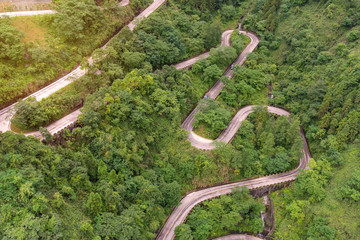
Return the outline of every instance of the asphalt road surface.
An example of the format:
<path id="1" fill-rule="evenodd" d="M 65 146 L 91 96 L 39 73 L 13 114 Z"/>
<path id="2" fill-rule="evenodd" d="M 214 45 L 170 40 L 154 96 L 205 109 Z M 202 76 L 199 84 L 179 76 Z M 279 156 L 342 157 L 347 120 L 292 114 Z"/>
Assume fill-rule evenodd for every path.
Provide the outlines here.
<path id="1" fill-rule="evenodd" d="M 153 12 L 163 4 L 166 0 L 154 0 L 154 2 L 147 8 L 142 12 L 132 21 L 128 24 L 129 27 L 132 32 L 133 30 L 138 23 L 144 18 L 146 18 Z"/>
<path id="2" fill-rule="evenodd" d="M 193 146 L 203 150 L 209 150 L 215 148 L 214 141 L 203 138 L 197 135 L 192 131 L 193 129 L 194 116 L 198 110 L 198 105 L 188 116 L 182 124 L 182 128 L 190 132 L 188 137 L 191 142 Z M 239 32 L 246 35 L 252 40 L 250 42 L 235 61 L 232 65 L 242 65 L 246 59 L 247 55 L 253 51 L 256 47 L 258 45 L 259 41 L 258 37 L 254 34 L 245 32 L 244 30 Z M 204 96 L 214 99 L 216 99 L 220 93 L 224 85 L 220 78 L 209 91 Z M 233 74 L 233 70 L 229 69 L 225 72 L 224 76 L 229 76 L 227 77 L 232 78 Z M 238 128 L 237 128 L 235 132 L 231 132 L 235 134 Z M 236 123 L 237 118 L 234 119 Z M 231 125 L 228 126 L 231 127 Z"/>
<path id="3" fill-rule="evenodd" d="M 220 142 L 229 143 L 236 133 L 240 127 L 242 121 L 245 120 L 250 113 L 254 112 L 254 108 L 257 106 L 251 105 L 252 106 L 247 106 L 239 110 L 230 122 L 228 126 L 220 135 L 216 140 L 212 140 L 204 138 L 200 136 L 193 132 L 193 128 L 192 124 L 194 120 L 194 114 L 197 112 L 198 108 L 197 108 L 188 116 L 192 117 L 185 119 L 183 124 L 183 128 L 190 132 L 188 138 L 190 141 L 192 146 L 202 150 L 210 150 L 216 148 L 216 142 Z M 270 106 L 266 107 L 270 113 L 289 116 L 290 113 L 282 109 Z"/>
<path id="4" fill-rule="evenodd" d="M 204 59 L 210 56 L 209 52 L 205 52 L 197 56 L 179 63 L 178 63 L 173 66 L 177 69 L 182 69 L 187 68 L 191 66 L 198 61 L 202 59 Z M 230 44 L 230 37 L 234 30 L 227 30 L 222 33 L 221 42 L 221 46 L 229 46 Z"/>

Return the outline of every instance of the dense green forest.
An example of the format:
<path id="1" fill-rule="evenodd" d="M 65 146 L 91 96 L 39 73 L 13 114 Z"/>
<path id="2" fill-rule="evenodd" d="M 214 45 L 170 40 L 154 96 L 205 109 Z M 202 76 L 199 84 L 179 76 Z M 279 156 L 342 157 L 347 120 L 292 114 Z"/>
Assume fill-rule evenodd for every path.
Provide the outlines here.
<path id="1" fill-rule="evenodd" d="M 64 131 L 62 140 L 54 143 L 48 135 L 45 144 L 34 138 L 8 132 L 0 134 L 0 239 L 153 239 L 168 215 L 187 191 L 220 183 L 286 171 L 296 167 L 302 146 L 298 123 L 304 128 L 313 157 L 309 168 L 299 175 L 292 187 L 271 194 L 275 206 L 276 228 L 274 239 L 357 239 L 360 231 L 359 186 L 360 74 L 359 40 L 360 2 L 356 0 L 309 1 L 305 0 L 210 1 L 198 0 L 172 0 L 146 19 L 132 32 L 126 27 L 114 38 L 106 52 L 98 51 L 99 61 L 92 65 L 88 75 L 73 83 L 69 88 L 38 103 L 22 102 L 15 122 L 18 127 L 30 129 L 45 125 L 84 102 L 77 129 Z M 292 112 L 290 118 L 273 116 L 261 107 L 245 121 L 231 143 L 206 152 L 193 148 L 187 140 L 187 132 L 180 127 L 181 123 L 249 41 L 236 33 L 232 35 L 232 47 L 213 49 L 210 58 L 198 62 L 189 70 L 177 70 L 169 65 L 193 56 L 219 44 L 222 30 L 236 27 L 241 18 L 243 28 L 257 33 L 261 40 L 257 49 L 249 55 L 243 67 L 236 67 L 233 80 L 222 78 L 226 85 L 217 100 L 205 99 L 206 103 L 196 118 L 196 131 L 203 136 L 216 138 L 238 109 L 249 104 L 268 104 L 285 108 Z M 197 207 L 184 224 L 176 229 L 179 239 L 204 239 L 233 231 L 260 232 L 259 211 L 263 208 L 244 191 L 209 201 Z M 266 97 L 269 90 L 274 98 Z"/>

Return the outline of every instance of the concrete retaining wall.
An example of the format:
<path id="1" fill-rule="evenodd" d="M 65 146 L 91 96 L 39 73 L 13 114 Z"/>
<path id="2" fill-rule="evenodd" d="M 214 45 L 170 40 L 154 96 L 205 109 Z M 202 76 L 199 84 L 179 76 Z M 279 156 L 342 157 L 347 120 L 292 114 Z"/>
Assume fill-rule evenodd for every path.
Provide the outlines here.
<path id="1" fill-rule="evenodd" d="M 39 10 L 46 10 L 51 9 L 52 0 L 0 0 L 0 12 L 7 12 L 20 11 Z"/>

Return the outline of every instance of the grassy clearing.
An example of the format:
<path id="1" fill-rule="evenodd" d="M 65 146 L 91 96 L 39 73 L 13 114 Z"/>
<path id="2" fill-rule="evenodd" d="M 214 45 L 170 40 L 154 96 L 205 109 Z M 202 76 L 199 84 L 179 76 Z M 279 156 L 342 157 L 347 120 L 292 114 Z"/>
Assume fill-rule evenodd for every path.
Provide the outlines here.
<path id="1" fill-rule="evenodd" d="M 24 38 L 23 36 L 22 41 L 23 43 L 30 42 L 35 42 L 40 44 L 44 44 L 45 37 L 49 34 L 47 34 L 47 30 L 43 25 L 42 26 L 40 21 L 42 16 L 21 16 L 23 17 L 18 17 L 12 18 L 12 25 L 15 27 L 24 34 Z"/>
<path id="2" fill-rule="evenodd" d="M 330 226 L 338 230 L 338 239 L 360 239 L 359 232 L 360 234 L 360 204 L 349 200 L 342 200 L 340 194 L 340 189 L 345 186 L 345 185 L 351 177 L 354 170 L 359 170 L 360 168 L 359 154 L 360 144 L 352 145 L 352 146 L 342 154 L 344 161 L 344 163 L 342 167 L 335 169 L 334 174 L 326 189 L 327 194 L 325 199 L 320 203 L 314 204 L 313 209 L 315 215 L 323 215 L 328 217 Z"/>
<path id="3" fill-rule="evenodd" d="M 319 216 L 326 217 L 329 221 L 329 225 L 337 231 L 336 239 L 343 240 L 352 240 L 359 239 L 360 225 L 360 207 L 359 203 L 341 198 L 340 191 L 351 177 L 355 169 L 360 169 L 359 155 L 360 143 L 351 146 L 345 151 L 342 154 L 344 161 L 342 166 L 334 169 L 332 174 L 334 174 L 326 188 L 326 198 L 320 202 L 311 204 L 306 207 L 305 214 L 305 223 L 309 221 L 312 216 Z M 272 194 L 275 209 L 276 227 L 276 239 L 301 239 L 301 233 L 306 233 L 306 229 L 297 229 L 300 225 L 292 219 L 291 215 L 285 210 L 286 206 L 285 203 L 290 197 L 295 190 L 292 186 L 291 188 L 281 190 Z"/>

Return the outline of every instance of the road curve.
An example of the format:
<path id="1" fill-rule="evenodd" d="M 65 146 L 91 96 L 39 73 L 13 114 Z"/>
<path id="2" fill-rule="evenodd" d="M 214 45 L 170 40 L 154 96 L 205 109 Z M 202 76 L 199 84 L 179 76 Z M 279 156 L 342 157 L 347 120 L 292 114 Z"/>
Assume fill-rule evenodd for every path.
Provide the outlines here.
<path id="1" fill-rule="evenodd" d="M 305 169 L 311 157 L 307 143 L 303 132 L 301 135 L 303 140 L 304 146 L 303 151 L 303 156 L 300 160 L 298 167 L 288 172 L 267 176 L 261 177 L 256 179 L 246 180 L 214 187 L 207 188 L 199 191 L 193 192 L 185 196 L 181 201 L 177 208 L 175 209 L 167 220 L 161 231 L 158 235 L 156 239 L 161 240 L 172 240 L 175 236 L 174 232 L 176 227 L 185 221 L 187 216 L 196 205 L 203 201 L 213 198 L 217 197 L 224 194 L 230 194 L 232 189 L 237 186 L 242 187 L 247 187 L 248 189 L 252 189 L 281 183 L 295 180 L 295 176 L 299 173 L 299 169 Z M 244 113 L 245 115 L 248 113 Z"/>
<path id="2" fill-rule="evenodd" d="M 37 102 L 44 98 L 47 97 L 57 91 L 71 83 L 75 80 L 85 75 L 87 70 L 77 67 L 77 68 L 65 76 L 51 84 L 36 92 L 28 96 L 29 97 L 31 96 L 36 98 Z M 15 103 L 5 108 L 0 110 L 0 132 L 11 131 L 10 127 L 11 123 L 11 118 L 15 115 L 14 109 Z M 134 19 L 138 19 L 136 21 L 132 21 L 128 26 L 132 29 L 145 17 L 149 15 L 159 7 L 166 0 L 154 0 L 154 2 L 139 15 Z M 62 122 L 62 126 L 66 126 L 70 124 L 75 121 L 73 117 L 76 114 L 71 112 L 70 117 L 66 116 L 55 123 Z M 26 11 L 30 13 L 27 15 L 34 15 L 38 12 L 43 12 L 41 11 Z M 57 128 L 52 128 L 48 131 L 53 134 L 57 132 L 53 129 L 62 130 Z M 25 135 L 39 135 L 38 131 Z M 92 63 L 92 56 L 87 60 Z M 108 43 L 107 43 L 101 48 L 105 49 Z M 130 0 L 125 0 L 124 4 L 129 1 Z M 5 14 L 14 14 L 12 13 L 2 13 Z M 81 114 L 78 110 L 77 115 Z M 68 121 L 66 125 L 64 121 Z M 20 12 L 14 12 L 15 14 Z M 72 122 L 69 121 L 72 120 Z"/>
<path id="3" fill-rule="evenodd" d="M 194 121 L 194 117 L 197 112 L 199 107 L 197 106 L 187 117 L 182 124 L 182 128 L 190 132 L 188 137 L 190 141 L 193 146 L 203 150 L 209 150 L 215 148 L 213 140 L 206 139 L 201 137 L 197 135 L 192 131 L 193 127 L 192 125 Z M 239 32 L 247 36 L 251 39 L 250 43 L 246 47 L 232 65 L 242 65 L 246 59 L 247 55 L 253 51 L 256 47 L 258 45 L 259 41 L 258 37 L 254 34 L 243 31 Z M 216 99 L 220 93 L 224 85 L 220 78 L 213 86 L 205 95 L 210 98 Z M 229 69 L 225 72 L 224 76 L 231 78 L 233 77 L 233 70 Z M 227 135 L 221 137 L 219 140 L 224 139 Z M 231 132 L 235 134 L 238 128 L 237 128 L 235 132 Z M 229 125 L 230 128 L 233 125 Z M 234 121 L 238 118 L 235 118 Z M 238 115 L 242 115 L 241 113 Z M 230 139 L 233 137 L 232 135 Z"/>
<path id="4" fill-rule="evenodd" d="M 204 138 L 200 136 L 193 132 L 193 128 L 192 124 L 194 120 L 194 116 L 192 116 L 190 120 L 185 120 L 183 126 L 185 130 L 189 131 L 188 139 L 190 140 L 192 146 L 202 150 L 210 150 L 216 148 L 216 142 L 220 142 L 229 143 L 235 135 L 240 127 L 242 121 L 246 119 L 249 114 L 254 112 L 254 108 L 257 106 L 251 105 L 240 109 L 233 118 L 230 122 L 228 126 L 220 135 L 216 140 L 212 140 Z M 269 112 L 274 114 L 281 115 L 289 116 L 290 113 L 282 109 L 270 106 L 267 107 Z"/>
<path id="5" fill-rule="evenodd" d="M 191 66 L 198 61 L 202 59 L 204 59 L 210 56 L 210 52 L 208 51 L 206 52 L 201 54 L 197 56 L 187 60 L 181 62 L 174 65 L 175 68 L 178 69 L 183 69 L 187 68 Z M 234 30 L 227 30 L 222 33 L 221 42 L 221 46 L 230 46 L 230 37 Z"/>

